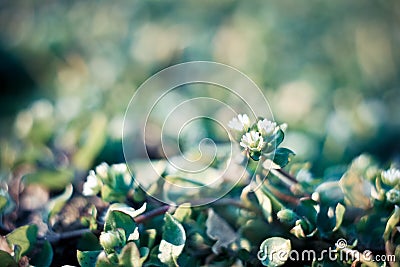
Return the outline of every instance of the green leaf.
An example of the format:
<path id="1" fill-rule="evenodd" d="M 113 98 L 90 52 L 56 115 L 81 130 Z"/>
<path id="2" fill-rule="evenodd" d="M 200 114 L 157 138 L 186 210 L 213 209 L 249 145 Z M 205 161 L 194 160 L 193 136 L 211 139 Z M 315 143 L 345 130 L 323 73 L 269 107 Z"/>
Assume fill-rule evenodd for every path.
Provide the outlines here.
<path id="1" fill-rule="evenodd" d="M 135 243 L 131 242 L 130 242 L 126 245 L 125 245 L 121 252 L 119 256 L 119 263 L 121 266 L 128 267 L 140 267 L 141 265 L 140 258 L 140 254 L 138 249 Z"/>
<path id="2" fill-rule="evenodd" d="M 20 248 L 20 250 L 19 255 L 16 255 L 18 259 L 22 256 L 26 254 L 31 248 L 35 246 L 37 238 L 38 227 L 35 225 L 26 225 L 16 229 L 7 235 L 6 238 L 7 242 L 13 247 L 17 244 Z"/>
<path id="3" fill-rule="evenodd" d="M 103 185 L 101 189 L 101 198 L 106 202 L 124 202 L 125 198 L 126 198 L 126 194 L 116 191 L 111 187 L 108 185 Z"/>
<path id="4" fill-rule="evenodd" d="M 334 212 L 332 207 L 322 206 L 319 208 L 321 209 L 317 216 L 317 225 L 318 229 L 322 235 L 326 235 L 330 233 L 335 226 L 335 221 Z"/>
<path id="5" fill-rule="evenodd" d="M 158 245 L 156 246 L 150 250 L 150 253 L 148 259 L 143 265 L 143 266 L 148 267 L 155 267 L 153 266 L 161 267 L 165 267 L 165 264 L 162 263 L 158 257 L 159 251 L 159 247 Z"/>
<path id="6" fill-rule="evenodd" d="M 273 162 L 277 164 L 281 167 L 283 167 L 287 165 L 290 161 L 292 156 L 296 155 L 295 154 L 292 150 L 285 148 L 277 148 L 275 151 Z"/>
<path id="7" fill-rule="evenodd" d="M 18 265 L 17 263 L 12 256 L 8 253 L 4 251 L 0 250 L 0 258 L 1 266 L 8 267 L 18 267 Z"/>
<path id="8" fill-rule="evenodd" d="M 93 251 L 83 251 L 77 250 L 77 259 L 80 266 L 85 267 L 95 267 L 98 255 L 101 253 L 101 250 Z"/>
<path id="9" fill-rule="evenodd" d="M 147 206 L 145 202 L 139 209 L 135 210 L 134 208 L 130 207 L 125 204 L 119 203 L 115 203 L 110 206 L 109 210 L 115 211 L 119 211 L 124 213 L 128 215 L 132 218 L 134 218 L 143 213 L 144 212 L 145 212 Z"/>
<path id="10" fill-rule="evenodd" d="M 2 213 L 6 206 L 8 202 L 8 200 L 5 196 L 1 196 L 0 194 L 0 213 Z"/>
<path id="11" fill-rule="evenodd" d="M 212 247 L 212 251 L 216 254 L 221 254 L 221 248 L 226 248 L 237 239 L 237 235 L 227 222 L 215 213 L 213 209 L 209 209 L 208 213 L 208 217 L 206 222 L 207 234 L 210 238 L 217 241 Z"/>
<path id="12" fill-rule="evenodd" d="M 298 218 L 298 215 L 290 209 L 282 209 L 284 210 L 280 210 L 277 214 L 277 217 L 281 222 L 286 224 L 290 226 L 291 225 L 293 225 Z"/>
<path id="13" fill-rule="evenodd" d="M 140 265 L 144 265 L 143 264 L 147 259 L 150 253 L 150 249 L 147 247 L 142 247 L 139 249 L 140 255 Z"/>
<path id="14" fill-rule="evenodd" d="M 173 216 L 179 221 L 181 222 L 181 223 L 190 218 L 192 211 L 190 203 L 183 203 L 176 209 Z"/>
<path id="15" fill-rule="evenodd" d="M 81 216 L 81 218 L 80 220 L 83 226 L 84 225 L 85 227 L 89 227 L 90 230 L 95 231 L 97 228 L 97 210 L 95 205 L 93 204 L 92 203 L 90 210 L 90 214 L 87 216 Z"/>
<path id="16" fill-rule="evenodd" d="M 104 232 L 102 232 L 99 238 L 99 241 L 101 245 L 108 254 L 113 252 L 118 251 L 126 244 L 126 239 L 125 232 L 122 228 L 118 228 L 115 230 L 111 230 Z"/>
<path id="17" fill-rule="evenodd" d="M 178 220 L 168 213 L 166 213 L 164 219 L 165 222 L 163 228 L 162 240 L 159 246 L 159 252 L 158 257 L 162 263 L 164 263 L 170 266 L 177 266 L 177 259 L 183 250 L 186 240 L 186 236 L 185 231 L 183 227 Z"/>
<path id="18" fill-rule="evenodd" d="M 304 226 L 304 222 L 301 220 L 297 220 L 295 225 L 290 231 L 290 233 L 297 237 L 297 238 L 302 239 L 306 237 L 302 224 L 302 222 Z"/>
<path id="19" fill-rule="evenodd" d="M 181 266 L 199 267 L 200 265 L 199 259 L 198 257 L 194 257 L 191 255 L 185 254 L 187 253 L 182 253 L 179 258 L 178 261 L 178 265 Z M 214 266 L 216 265 L 209 264 L 209 266 Z M 220 264 L 219 266 L 221 266 Z"/>
<path id="20" fill-rule="evenodd" d="M 261 206 L 263 214 L 265 218 L 268 222 L 272 222 L 272 203 L 270 199 L 267 195 L 264 194 L 263 190 L 259 189 L 255 191 L 254 191 L 260 206 Z"/>
<path id="21" fill-rule="evenodd" d="M 339 183 L 345 195 L 345 203 L 347 206 L 351 206 L 363 209 L 367 209 L 371 207 L 372 203 L 371 202 L 371 196 L 374 189 L 372 185 L 369 181 L 365 180 L 363 175 L 357 167 L 353 163 L 349 170 L 346 172 L 340 180 Z"/>
<path id="22" fill-rule="evenodd" d="M 74 176 L 72 171 L 68 169 L 63 169 L 61 170 L 41 170 L 34 173 L 26 174 L 24 177 L 24 181 L 27 185 L 32 184 L 39 184 L 51 190 L 60 190 L 65 188 L 69 184 L 70 184 Z"/>
<path id="23" fill-rule="evenodd" d="M 344 200 L 344 194 L 342 188 L 339 183 L 339 182 L 335 181 L 331 181 L 329 182 L 325 182 L 319 185 L 315 190 L 315 192 L 319 202 L 324 205 L 329 206 L 333 206 L 337 204 L 335 203 L 343 202 Z M 313 195 L 313 200 L 314 198 L 314 193 Z"/>
<path id="24" fill-rule="evenodd" d="M 310 224 L 311 224 L 310 227 L 315 227 L 315 225 L 317 221 L 317 214 L 320 209 L 319 204 L 315 201 L 311 199 L 301 199 L 298 205 L 295 210 L 298 215 L 305 217 Z"/>
<path id="25" fill-rule="evenodd" d="M 11 197 L 7 189 L 0 188 L 0 214 L 7 214 L 13 211 L 14 210 L 16 205 L 14 200 Z"/>
<path id="26" fill-rule="evenodd" d="M 72 184 L 69 184 L 65 189 L 64 193 L 63 193 L 60 195 L 51 199 L 46 205 L 46 210 L 47 216 L 50 221 L 51 217 L 60 212 L 63 207 L 68 200 L 72 196 L 73 192 L 73 188 Z"/>
<path id="27" fill-rule="evenodd" d="M 338 203 L 335 210 L 336 223 L 334 229 L 331 231 L 335 231 L 338 230 L 342 223 L 344 215 L 346 209 L 345 208 L 342 204 Z"/>
<path id="28" fill-rule="evenodd" d="M 117 262 L 118 260 L 118 259 L 115 253 L 107 255 L 103 250 L 98 256 L 97 258 L 96 267 L 117 267 L 119 266 Z"/>
<path id="29" fill-rule="evenodd" d="M 399 222 L 400 220 L 400 209 L 396 204 L 395 209 L 392 214 L 389 218 L 387 222 L 385 230 L 383 236 L 384 240 L 386 241 L 390 240 L 391 235 L 393 230 Z"/>
<path id="30" fill-rule="evenodd" d="M 108 231 L 115 230 L 118 228 L 121 228 L 125 230 L 125 233 L 128 237 L 134 231 L 137 226 L 132 217 L 120 211 L 111 211 L 107 213 L 104 227 L 104 231 Z"/>
<path id="31" fill-rule="evenodd" d="M 258 253 L 259 258 L 264 266 L 274 267 L 283 265 L 288 259 L 291 248 L 291 244 L 290 240 L 279 237 L 272 237 L 267 239 L 261 244 L 260 249 Z"/>
<path id="32" fill-rule="evenodd" d="M 285 136 L 284 132 L 280 129 L 279 130 L 275 135 L 273 142 L 274 142 L 275 147 L 278 147 L 283 141 Z"/>
<path id="33" fill-rule="evenodd" d="M 275 231 L 277 231 L 277 225 L 275 225 L 268 223 L 263 219 L 259 215 L 258 218 L 248 220 L 240 227 L 239 232 L 243 238 L 245 238 L 251 242 L 253 244 L 259 244 L 263 241 L 268 237 L 268 233 Z M 259 229 L 263 229 L 262 233 Z"/>
<path id="34" fill-rule="evenodd" d="M 92 251 L 101 250 L 102 248 L 96 235 L 91 232 L 86 232 L 88 233 L 84 233 L 80 239 L 78 241 L 77 246 L 78 250 L 85 251 Z"/>
<path id="35" fill-rule="evenodd" d="M 141 246 L 143 246 L 147 247 L 151 249 L 154 245 L 155 239 L 156 239 L 156 235 L 157 233 L 155 229 L 148 229 L 141 233 L 141 237 L 140 240 Z"/>
<path id="36" fill-rule="evenodd" d="M 43 245 L 39 253 L 34 255 L 31 259 L 30 262 L 32 265 L 37 266 L 41 266 L 46 267 L 51 265 L 53 257 L 53 249 L 50 243 L 46 240 Z"/>
<path id="37" fill-rule="evenodd" d="M 85 170 L 89 169 L 93 162 L 95 158 L 103 147 L 105 143 L 107 131 L 106 132 L 107 124 L 107 119 L 105 115 L 101 113 L 97 113 L 92 116 L 91 121 L 87 128 L 87 137 L 82 144 L 79 145 L 80 149 L 76 153 L 73 158 L 73 163 L 78 169 Z"/>
<path id="38" fill-rule="evenodd" d="M 104 231 L 115 230 L 118 228 L 121 228 L 125 230 L 125 234 L 127 237 L 134 232 L 137 226 L 133 218 L 145 211 L 146 207 L 145 203 L 140 209 L 136 210 L 130 207 L 119 203 L 117 203 L 110 206 L 107 212 L 105 219 Z"/>

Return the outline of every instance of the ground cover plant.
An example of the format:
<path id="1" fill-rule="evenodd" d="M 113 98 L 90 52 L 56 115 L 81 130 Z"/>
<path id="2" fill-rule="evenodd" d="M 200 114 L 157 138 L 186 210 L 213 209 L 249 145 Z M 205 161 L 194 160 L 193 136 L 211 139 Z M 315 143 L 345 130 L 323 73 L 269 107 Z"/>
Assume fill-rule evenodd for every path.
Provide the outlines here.
<path id="1" fill-rule="evenodd" d="M 1 261 L 4 266 L 49 266 L 54 259 L 63 258 L 63 254 L 75 257 L 81 266 L 252 266 L 256 265 L 273 266 L 299 262 L 307 266 L 399 266 L 395 258 L 400 256 L 400 240 L 398 224 L 400 219 L 400 171 L 394 166 L 380 167 L 367 155 L 358 156 L 346 169 L 331 170 L 323 177 L 315 177 L 311 174 L 307 163 L 292 163 L 295 152 L 281 146 L 287 126 L 262 118 L 252 122 L 246 114 L 240 114 L 228 124 L 236 138 L 240 159 L 237 164 L 246 168 L 246 177 L 235 184 L 232 190 L 222 198 L 207 205 L 191 207 L 196 203 L 186 202 L 175 206 L 162 204 L 146 194 L 135 182 L 135 173 L 130 173 L 125 163 L 113 164 L 102 163 L 89 172 L 80 190 L 69 183 L 64 190 L 48 199 L 45 205 L 36 202 L 41 200 L 38 184 L 46 175 L 63 175 L 62 171 L 42 171 L 22 176 L 17 186 L 14 179 L 3 185 L 1 193 L 2 228 Z M 66 243 L 74 242 L 73 251 L 58 250 Z M 299 258 L 303 251 L 314 251 L 316 255 Z M 178 175 L 166 167 L 162 176 Z M 217 171 L 225 162 L 220 162 L 211 167 Z M 164 190 L 161 181 L 154 190 Z M 322 250 L 332 250 L 331 254 L 323 254 Z"/>
<path id="2" fill-rule="evenodd" d="M 230 1 L 104 1 L 94 0 L 44 1 L 6 0 L 0 2 L 0 266 L 339 266 L 399 266 L 400 75 L 399 0 L 375 1 Z M 198 60 L 226 64 L 252 79 L 262 94 L 256 94 L 245 86 L 239 98 L 230 91 L 210 84 L 195 84 L 180 87 L 162 100 L 149 121 L 149 137 L 145 153 L 138 149 L 143 142 L 137 133 L 148 116 L 140 111 L 126 120 L 125 115 L 132 97 L 148 79 L 160 71 L 179 64 Z M 179 171 L 173 166 L 181 160 L 198 161 L 200 167 L 208 166 L 202 175 Z M 176 136 L 177 123 L 193 115 L 205 115 L 208 119 L 187 122 L 180 137 Z M 166 115 L 176 109 L 161 143 L 159 136 Z M 269 103 L 247 106 L 238 98 L 257 100 L 265 96 Z M 147 104 L 150 94 L 136 106 L 139 111 Z M 193 100 L 205 98 L 216 100 L 194 104 Z M 125 144 L 137 159 L 128 159 Z M 233 75 L 227 82 L 232 83 L 238 75 Z M 251 112 L 252 108 L 271 112 Z M 124 145 L 124 135 L 130 138 Z"/>

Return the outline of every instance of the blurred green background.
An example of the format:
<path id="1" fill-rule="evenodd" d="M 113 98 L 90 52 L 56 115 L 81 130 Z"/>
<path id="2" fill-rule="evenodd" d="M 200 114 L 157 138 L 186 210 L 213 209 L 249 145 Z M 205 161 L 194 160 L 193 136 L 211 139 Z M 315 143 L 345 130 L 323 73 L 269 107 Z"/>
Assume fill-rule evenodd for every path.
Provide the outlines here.
<path id="1" fill-rule="evenodd" d="M 72 165 L 84 172 L 100 161 L 122 162 L 121 133 L 124 111 L 136 88 L 149 77 L 164 68 L 177 63 L 195 60 L 209 60 L 231 65 L 246 74 L 261 87 L 270 102 L 276 121 L 289 123 L 286 145 L 297 153 L 297 159 L 311 161 L 315 172 L 320 175 L 328 165 L 346 163 L 362 152 L 369 152 L 384 162 L 399 156 L 400 146 L 400 1 L 251 1 L 187 1 L 183 2 L 159 1 L 39 1 L 20 1 L 0 2 L 0 139 L 2 175 L 22 164 L 32 164 L 38 168 L 62 169 Z"/>

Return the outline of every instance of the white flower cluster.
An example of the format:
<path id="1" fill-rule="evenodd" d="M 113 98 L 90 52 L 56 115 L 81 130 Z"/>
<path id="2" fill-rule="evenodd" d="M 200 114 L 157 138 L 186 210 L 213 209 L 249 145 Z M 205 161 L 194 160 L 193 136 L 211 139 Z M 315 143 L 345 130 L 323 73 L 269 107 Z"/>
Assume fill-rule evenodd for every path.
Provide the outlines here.
<path id="1" fill-rule="evenodd" d="M 114 164 L 110 166 L 106 163 L 102 163 L 96 167 L 95 170 L 90 170 L 86 181 L 83 186 L 83 195 L 87 196 L 91 196 L 96 195 L 100 192 L 105 183 L 114 183 L 110 179 L 111 173 L 115 175 L 123 175 L 124 183 L 129 184 L 131 177 L 128 171 L 126 164 Z"/>
<path id="2" fill-rule="evenodd" d="M 381 174 L 382 182 L 390 186 L 395 186 L 400 185 L 400 170 L 393 168 L 391 168 L 387 170 L 382 172 Z"/>
<path id="3" fill-rule="evenodd" d="M 238 116 L 233 118 L 228 124 L 231 129 L 236 131 L 242 134 L 240 141 L 240 146 L 249 151 L 254 152 L 261 152 L 268 143 L 268 140 L 279 131 L 280 127 L 274 122 L 267 119 L 259 119 L 253 128 L 249 118 L 246 114 L 239 114 Z"/>
<path id="4" fill-rule="evenodd" d="M 84 196 L 92 196 L 97 195 L 100 191 L 103 185 L 102 181 L 98 178 L 93 170 L 90 170 L 89 174 L 87 177 L 87 179 L 83 186 L 83 192 L 82 192 Z"/>

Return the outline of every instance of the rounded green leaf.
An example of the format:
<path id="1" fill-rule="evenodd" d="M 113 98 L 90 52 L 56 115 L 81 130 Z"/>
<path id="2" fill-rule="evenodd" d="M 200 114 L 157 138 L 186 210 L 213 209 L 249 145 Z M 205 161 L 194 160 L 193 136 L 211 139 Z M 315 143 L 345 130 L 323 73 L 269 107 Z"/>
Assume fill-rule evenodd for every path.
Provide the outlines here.
<path id="1" fill-rule="evenodd" d="M 38 227 L 35 225 L 26 225 L 16 229 L 12 232 L 7 235 L 6 238 L 7 242 L 13 247 L 13 246 L 18 245 L 20 248 L 19 256 L 18 254 L 17 256 L 18 259 L 22 256 L 24 255 L 35 245 L 37 237 Z"/>
<path id="2" fill-rule="evenodd" d="M 185 230 L 178 220 L 168 213 L 166 213 L 164 219 L 165 221 L 163 229 L 163 233 L 161 242 L 159 246 L 159 252 L 158 257 L 160 261 L 170 266 L 176 266 L 177 264 L 176 260 L 183 250 L 185 244 L 186 238 Z"/>
<path id="3" fill-rule="evenodd" d="M 79 251 L 78 249 L 77 254 L 77 259 L 81 267 L 95 267 L 96 265 L 97 258 L 101 251 L 102 250 L 94 251 Z"/>
<path id="4" fill-rule="evenodd" d="M 35 266 L 44 266 L 42 267 L 50 266 L 52 262 L 53 258 L 53 249 L 49 241 L 46 240 L 41 248 L 40 252 L 37 254 L 36 254 L 31 258 L 30 263 Z"/>
<path id="5" fill-rule="evenodd" d="M 0 260 L 1 266 L 8 267 L 18 267 L 18 265 L 10 254 L 4 251 L 0 250 Z"/>
<path id="6" fill-rule="evenodd" d="M 121 266 L 130 267 L 139 267 L 142 265 L 140 261 L 140 253 L 135 243 L 131 242 L 130 242 L 123 248 L 119 256 L 119 263 Z"/>

